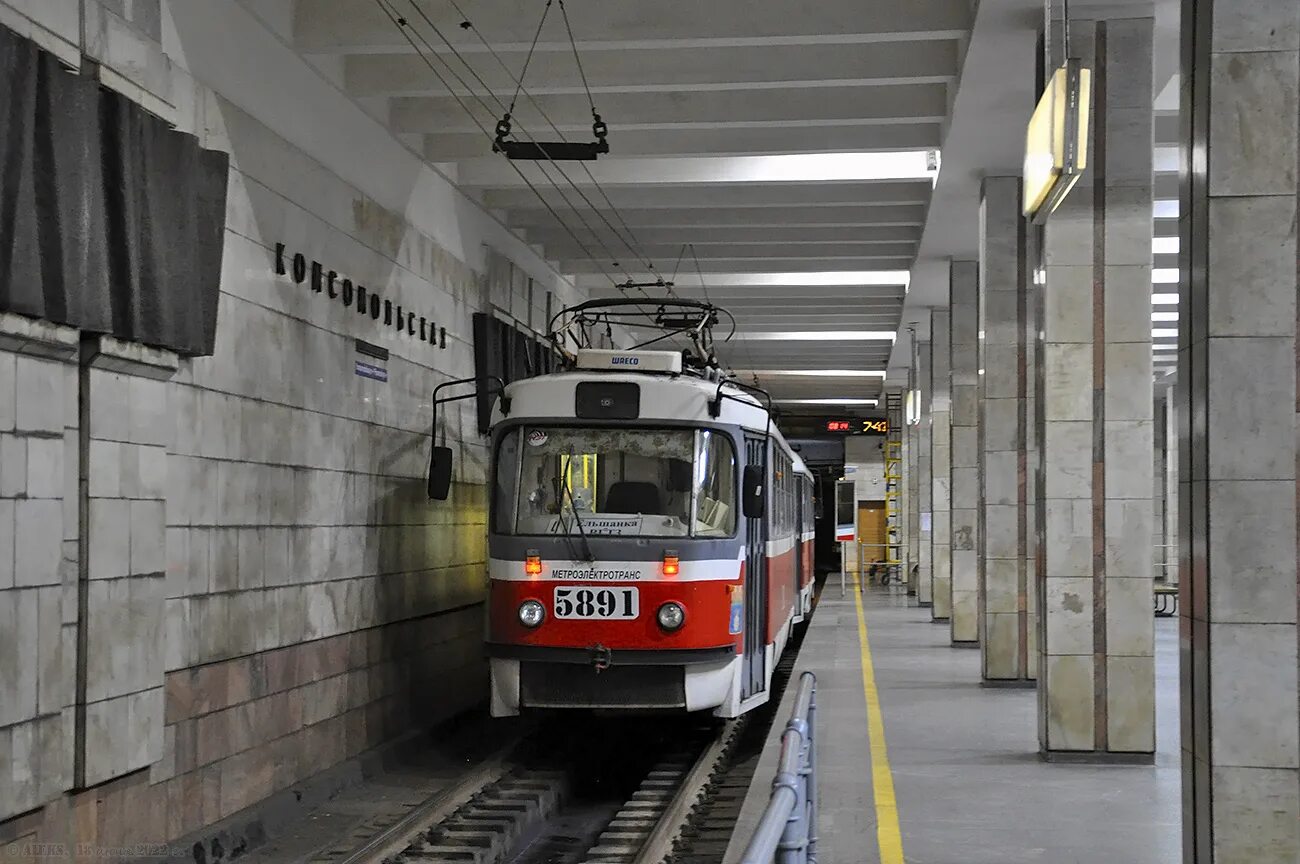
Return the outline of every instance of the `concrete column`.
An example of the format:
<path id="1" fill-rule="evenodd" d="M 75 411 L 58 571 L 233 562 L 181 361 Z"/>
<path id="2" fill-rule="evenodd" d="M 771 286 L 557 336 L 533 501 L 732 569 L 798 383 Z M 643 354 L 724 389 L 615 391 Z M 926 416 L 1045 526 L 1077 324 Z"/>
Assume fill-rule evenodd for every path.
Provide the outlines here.
<path id="1" fill-rule="evenodd" d="M 980 216 L 980 391 L 980 528 L 979 612 L 981 619 L 982 675 L 985 683 L 1004 686 L 1031 685 L 1030 571 L 1026 551 L 1028 529 L 1026 432 L 1028 427 L 1026 233 L 1021 213 L 1020 179 L 1012 177 L 985 178 L 982 190 Z"/>
<path id="2" fill-rule="evenodd" d="M 1178 526 L 1179 500 L 1178 422 L 1177 396 L 1172 385 L 1168 390 L 1164 407 L 1164 429 L 1156 429 L 1156 434 L 1162 436 L 1165 442 L 1164 455 L 1164 491 L 1163 510 L 1164 526 L 1163 573 L 1166 583 L 1176 586 L 1179 582 L 1178 552 L 1179 540 Z"/>
<path id="3" fill-rule="evenodd" d="M 932 521 L 931 551 L 933 597 L 932 616 L 935 621 L 948 621 L 951 613 L 951 476 L 950 317 L 949 309 L 934 309 L 931 314 L 930 375 L 932 396 L 930 409 L 931 427 Z"/>
<path id="4" fill-rule="evenodd" d="M 1175 412 L 1179 426 L 1179 506 L 1184 860 L 1190 864 L 1279 864 L 1300 861 L 1300 699 L 1297 690 L 1297 442 L 1296 336 L 1298 167 L 1300 96 L 1300 6 L 1293 0 L 1189 0 L 1183 4 L 1182 135 L 1180 348 Z"/>
<path id="5" fill-rule="evenodd" d="M 954 646 L 976 648 L 979 643 L 978 582 L 979 442 L 978 384 L 979 380 L 978 349 L 979 316 L 978 307 L 978 263 L 973 261 L 953 261 L 950 265 L 949 297 L 951 346 L 950 395 L 951 455 L 951 640 Z"/>
<path id="6" fill-rule="evenodd" d="M 1152 370 L 1150 341 L 1152 153 L 1151 18 L 1072 22 L 1073 52 L 1093 69 L 1092 151 L 1087 173 L 1045 227 L 1043 254 L 1046 282 L 1043 302 L 1040 461 L 1042 477 L 1040 604 L 1040 748 L 1046 759 L 1150 761 L 1154 750 L 1154 680 L 1151 558 Z"/>
<path id="7" fill-rule="evenodd" d="M 931 351 L 929 341 L 919 341 L 917 379 L 920 396 L 920 422 L 916 425 L 918 506 L 918 585 L 917 589 L 918 605 L 925 607 L 932 606 L 933 590 L 933 569 L 931 540 L 933 524 L 932 501 L 932 477 L 931 448 L 932 426 L 931 410 L 932 396 L 930 374 Z"/>

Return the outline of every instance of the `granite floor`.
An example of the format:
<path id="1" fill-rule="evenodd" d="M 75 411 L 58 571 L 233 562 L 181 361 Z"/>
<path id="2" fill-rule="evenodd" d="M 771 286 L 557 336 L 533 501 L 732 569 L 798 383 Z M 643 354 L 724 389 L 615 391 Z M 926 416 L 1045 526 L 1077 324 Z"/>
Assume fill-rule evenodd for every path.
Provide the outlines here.
<path id="1" fill-rule="evenodd" d="M 907 864 L 1175 864 L 1181 859 L 1177 646 L 1176 620 L 1156 619 L 1158 750 L 1155 766 L 1098 766 L 1047 764 L 1037 754 L 1036 697 L 1034 690 L 991 690 L 979 686 L 979 652 L 950 647 L 948 628 L 930 623 L 930 611 L 917 608 L 896 589 L 867 589 L 864 604 Z M 865 864 L 879 861 L 856 614 L 852 594 L 841 600 L 838 585 L 827 584 L 796 667 L 817 672 L 822 802 L 819 860 L 823 864 Z M 737 826 L 742 838 L 765 804 L 776 755 L 772 738 Z M 744 843 L 734 841 L 725 860 L 737 860 Z"/>

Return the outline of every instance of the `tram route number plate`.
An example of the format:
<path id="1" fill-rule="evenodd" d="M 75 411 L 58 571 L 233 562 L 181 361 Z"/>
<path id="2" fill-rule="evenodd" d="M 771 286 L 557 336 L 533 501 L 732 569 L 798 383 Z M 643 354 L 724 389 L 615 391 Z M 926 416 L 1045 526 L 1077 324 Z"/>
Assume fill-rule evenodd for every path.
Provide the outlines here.
<path id="1" fill-rule="evenodd" d="M 634 587 L 619 587 L 615 588 L 559 586 L 554 589 L 554 613 L 557 619 L 588 619 L 617 620 L 636 619 L 639 613 L 639 590 Z"/>

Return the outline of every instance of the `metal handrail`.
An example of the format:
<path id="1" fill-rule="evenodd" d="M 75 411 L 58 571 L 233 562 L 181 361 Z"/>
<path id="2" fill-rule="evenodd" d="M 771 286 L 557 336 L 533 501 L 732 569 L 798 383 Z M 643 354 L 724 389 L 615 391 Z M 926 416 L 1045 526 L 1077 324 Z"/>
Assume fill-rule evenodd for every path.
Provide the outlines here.
<path id="1" fill-rule="evenodd" d="M 811 671 L 800 675 L 792 714 L 782 735 L 777 775 L 773 779 L 771 797 L 741 859 L 742 864 L 816 864 L 818 802 L 815 747 L 816 677 Z"/>

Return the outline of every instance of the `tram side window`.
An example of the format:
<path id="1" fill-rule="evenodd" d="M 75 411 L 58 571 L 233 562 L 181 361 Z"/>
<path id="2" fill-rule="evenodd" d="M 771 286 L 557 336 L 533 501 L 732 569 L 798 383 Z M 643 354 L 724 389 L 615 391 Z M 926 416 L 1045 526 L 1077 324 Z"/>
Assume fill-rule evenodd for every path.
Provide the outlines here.
<path id="1" fill-rule="evenodd" d="M 697 508 L 694 524 L 694 535 L 705 537 L 724 537 L 733 535 L 736 529 L 735 494 L 736 471 L 734 449 L 729 439 L 723 434 L 703 429 L 699 433 L 695 474 L 695 483 L 697 490 Z"/>

